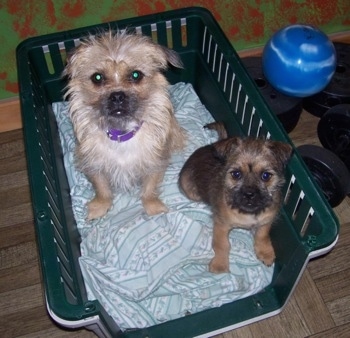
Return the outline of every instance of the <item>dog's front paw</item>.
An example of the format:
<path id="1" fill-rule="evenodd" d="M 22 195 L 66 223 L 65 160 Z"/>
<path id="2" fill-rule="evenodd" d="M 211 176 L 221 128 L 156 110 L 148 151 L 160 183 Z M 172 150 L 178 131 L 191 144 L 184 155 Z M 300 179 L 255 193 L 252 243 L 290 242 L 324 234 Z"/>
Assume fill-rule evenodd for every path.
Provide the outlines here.
<path id="1" fill-rule="evenodd" d="M 256 245 L 255 248 L 255 252 L 258 259 L 263 262 L 266 266 L 270 266 L 274 263 L 275 259 L 275 252 L 270 242 L 269 244 L 261 245 Z"/>
<path id="2" fill-rule="evenodd" d="M 160 199 L 156 198 L 143 198 L 142 201 L 144 208 L 146 212 L 149 216 L 158 215 L 156 214 L 166 213 L 168 212 L 168 208 L 167 207 Z"/>
<path id="3" fill-rule="evenodd" d="M 112 200 L 106 199 L 94 198 L 93 200 L 89 202 L 87 206 L 88 208 L 88 212 L 87 219 L 90 220 L 96 219 L 102 217 L 107 213 L 110 208 L 112 204 Z"/>
<path id="4" fill-rule="evenodd" d="M 210 272 L 218 274 L 219 273 L 228 273 L 229 271 L 229 263 L 227 260 L 219 259 L 216 257 L 214 257 L 209 264 L 209 270 Z"/>

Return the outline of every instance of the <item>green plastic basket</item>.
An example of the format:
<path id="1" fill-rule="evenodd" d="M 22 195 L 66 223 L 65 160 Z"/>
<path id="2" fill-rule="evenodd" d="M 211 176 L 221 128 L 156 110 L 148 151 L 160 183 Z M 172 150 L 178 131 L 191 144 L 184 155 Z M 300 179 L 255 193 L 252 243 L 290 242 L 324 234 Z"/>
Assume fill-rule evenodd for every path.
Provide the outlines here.
<path id="1" fill-rule="evenodd" d="M 17 46 L 17 62 L 20 92 L 20 98 L 37 239 L 48 311 L 56 322 L 67 327 L 87 327 L 100 336 L 129 337 L 180 337 L 209 336 L 269 317 L 282 311 L 293 291 L 308 261 L 312 258 L 328 252 L 336 243 L 339 230 L 338 221 L 298 155 L 294 154 L 287 168 L 284 205 L 271 234 L 277 257 L 272 284 L 260 293 L 225 305 L 147 328 L 122 332 L 98 301 L 88 301 L 78 261 L 80 253 L 80 238 L 72 213 L 69 189 L 64 168 L 57 128 L 51 106 L 52 102 L 60 101 L 65 84 L 61 77 L 67 52 L 74 47 L 82 36 L 109 28 L 116 29 L 128 28 L 151 36 L 159 43 L 172 48 L 179 53 L 185 66 L 183 71 L 169 71 L 167 75 L 171 84 L 180 81 L 191 83 L 201 100 L 216 120 L 223 121 L 231 134 L 248 135 L 290 142 L 280 123 L 265 102 L 243 66 L 238 56 L 212 15 L 206 9 L 194 7 L 124 20 L 28 39 Z"/>

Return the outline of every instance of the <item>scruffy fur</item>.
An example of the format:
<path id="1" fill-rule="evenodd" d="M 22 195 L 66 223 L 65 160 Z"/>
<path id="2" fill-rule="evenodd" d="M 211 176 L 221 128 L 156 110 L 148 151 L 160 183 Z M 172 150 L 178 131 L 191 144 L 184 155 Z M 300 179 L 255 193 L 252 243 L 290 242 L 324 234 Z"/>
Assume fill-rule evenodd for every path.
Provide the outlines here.
<path id="1" fill-rule="evenodd" d="M 167 208 L 159 198 L 158 187 L 163 178 L 171 154 L 184 146 L 184 133 L 176 121 L 168 92 L 168 83 L 163 73 L 170 64 L 176 67 L 183 67 L 180 58 L 174 51 L 152 42 L 150 38 L 142 35 L 108 31 L 95 36 L 88 36 L 74 51 L 69 57 L 63 75 L 69 79 L 65 96 L 69 101 L 69 111 L 77 140 L 76 159 L 77 168 L 83 172 L 91 182 L 95 191 L 95 197 L 88 204 L 88 220 L 104 216 L 112 204 L 113 195 L 115 191 L 122 193 L 138 184 L 141 184 L 141 199 L 147 214 L 151 215 L 166 212 Z M 130 140 L 119 143 L 108 138 L 106 130 L 115 129 L 126 131 L 133 130 L 137 126 L 141 127 Z"/>
<path id="2" fill-rule="evenodd" d="M 254 245 L 256 256 L 265 264 L 269 266 L 274 262 L 275 254 L 269 235 L 272 223 L 276 216 L 281 205 L 281 189 L 284 183 L 284 168 L 291 155 L 292 149 L 290 145 L 285 143 L 259 139 L 234 137 L 228 138 L 222 124 L 214 123 L 206 127 L 216 129 L 222 139 L 213 144 L 205 146 L 196 150 L 185 163 L 180 173 L 179 180 L 179 185 L 183 193 L 189 198 L 196 201 L 203 201 L 212 207 L 214 225 L 212 246 L 215 254 L 209 265 L 209 270 L 214 273 L 229 272 L 229 233 L 232 228 L 242 228 L 252 230 L 254 234 Z"/>

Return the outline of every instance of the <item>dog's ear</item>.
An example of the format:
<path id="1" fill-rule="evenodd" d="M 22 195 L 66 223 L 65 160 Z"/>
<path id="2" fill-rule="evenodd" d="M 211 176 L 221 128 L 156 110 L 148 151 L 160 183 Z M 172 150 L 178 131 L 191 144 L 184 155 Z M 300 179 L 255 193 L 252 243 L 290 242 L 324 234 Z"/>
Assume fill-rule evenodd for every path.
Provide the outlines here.
<path id="1" fill-rule="evenodd" d="M 165 55 L 167 62 L 175 67 L 180 68 L 184 68 L 184 66 L 180 57 L 177 52 L 164 46 L 160 46 L 160 47 Z"/>
<path id="2" fill-rule="evenodd" d="M 293 150 L 292 146 L 290 144 L 278 141 L 268 141 L 268 146 L 271 151 L 274 155 L 275 157 L 282 165 L 284 167 L 286 166 L 291 156 L 292 156 Z"/>
<path id="3" fill-rule="evenodd" d="M 74 49 L 68 52 L 66 56 L 66 62 L 65 67 L 62 73 L 61 72 L 61 77 L 64 78 L 69 77 L 71 76 L 72 68 L 72 64 L 71 60 L 73 56 L 75 51 L 76 51 L 76 48 L 74 48 Z"/>
<path id="4" fill-rule="evenodd" d="M 63 77 L 67 77 L 71 78 L 75 76 L 77 66 L 76 68 L 75 66 L 77 61 L 76 60 L 78 57 L 78 53 L 79 55 L 81 51 L 84 47 L 84 44 L 81 43 L 79 46 L 75 47 L 68 52 L 66 58 L 66 64 L 61 76 Z"/>
<path id="5" fill-rule="evenodd" d="M 217 141 L 217 142 L 213 144 L 216 150 L 217 156 L 225 160 L 228 154 L 233 152 L 239 146 L 242 141 L 239 137 L 232 137 Z"/>

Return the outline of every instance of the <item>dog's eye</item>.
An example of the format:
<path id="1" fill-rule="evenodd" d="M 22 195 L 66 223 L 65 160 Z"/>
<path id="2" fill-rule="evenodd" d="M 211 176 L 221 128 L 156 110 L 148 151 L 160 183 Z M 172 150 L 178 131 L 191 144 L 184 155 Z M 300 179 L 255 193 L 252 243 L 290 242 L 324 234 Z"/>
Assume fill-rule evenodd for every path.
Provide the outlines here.
<path id="1" fill-rule="evenodd" d="M 131 72 L 130 77 L 131 81 L 135 82 L 139 82 L 143 77 L 144 76 L 142 72 L 137 70 L 135 70 Z"/>
<path id="2" fill-rule="evenodd" d="M 233 178 L 233 179 L 237 180 L 241 179 L 242 175 L 241 171 L 237 170 L 233 170 L 231 173 L 231 175 Z"/>
<path id="3" fill-rule="evenodd" d="M 267 172 L 263 172 L 261 176 L 261 179 L 265 182 L 269 181 L 271 179 L 272 175 L 271 173 Z"/>
<path id="4" fill-rule="evenodd" d="M 103 74 L 99 73 L 94 73 L 91 77 L 92 82 L 96 84 L 100 84 L 104 81 L 104 77 Z"/>

